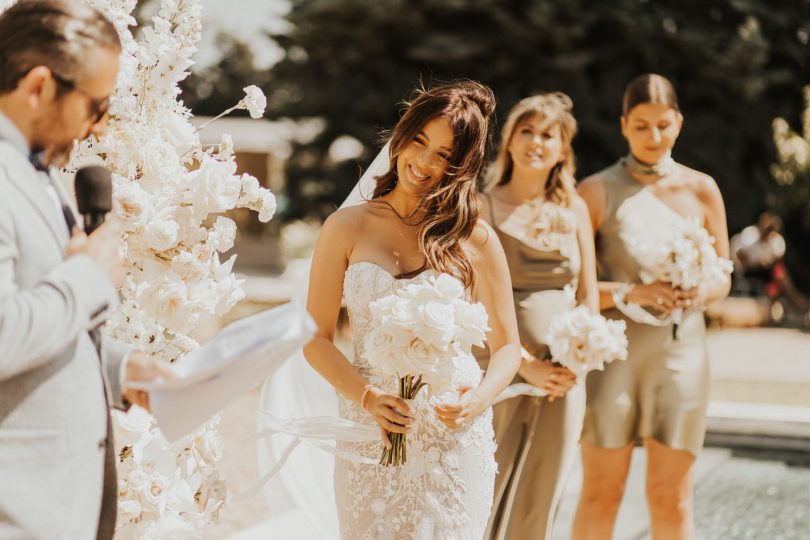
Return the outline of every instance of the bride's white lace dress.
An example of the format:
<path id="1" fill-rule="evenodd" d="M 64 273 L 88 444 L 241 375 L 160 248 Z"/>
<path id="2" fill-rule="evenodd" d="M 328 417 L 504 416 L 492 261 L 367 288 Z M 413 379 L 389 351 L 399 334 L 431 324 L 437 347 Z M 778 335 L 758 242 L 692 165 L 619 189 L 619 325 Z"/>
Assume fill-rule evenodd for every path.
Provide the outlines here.
<path id="1" fill-rule="evenodd" d="M 439 422 L 423 390 L 412 408 L 416 421 L 407 439 L 408 462 L 401 467 L 361 464 L 338 459 L 335 466 L 335 491 L 342 538 L 349 540 L 425 539 L 446 540 L 463 540 L 483 538 L 492 503 L 496 465 L 494 458 L 495 447 L 491 408 L 463 428 L 452 430 Z M 352 263 L 346 270 L 343 291 L 348 310 L 355 350 L 353 364 L 373 384 L 393 394 L 396 390 L 394 381 L 384 381 L 372 373 L 362 348 L 363 337 L 369 330 L 371 317 L 368 305 L 373 301 L 389 294 L 410 280 L 398 279 L 371 262 Z M 471 356 L 457 361 L 454 376 L 455 386 L 477 387 L 483 375 L 476 361 Z M 352 402 L 340 399 L 340 415 L 355 422 L 376 425 L 372 416 Z M 342 449 L 374 459 L 380 457 L 382 442 L 341 444 Z"/>

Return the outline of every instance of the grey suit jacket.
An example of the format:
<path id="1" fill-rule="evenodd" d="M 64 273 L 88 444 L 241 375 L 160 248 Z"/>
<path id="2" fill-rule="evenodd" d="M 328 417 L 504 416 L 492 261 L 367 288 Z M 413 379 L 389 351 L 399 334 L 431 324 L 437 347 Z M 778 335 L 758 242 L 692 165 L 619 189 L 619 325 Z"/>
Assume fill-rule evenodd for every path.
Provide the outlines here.
<path id="1" fill-rule="evenodd" d="M 0 539 L 56 539 L 79 540 L 96 538 L 104 484 L 105 448 L 112 441 L 107 431 L 108 409 L 107 395 L 120 399 L 118 368 L 128 349 L 116 341 L 102 340 L 101 360 L 88 331 L 104 320 L 118 301 L 117 292 L 99 266 L 87 256 L 63 257 L 69 234 L 55 202 L 46 190 L 46 180 L 34 169 L 20 149 L 0 139 Z M 105 492 L 115 497 L 116 488 Z"/>

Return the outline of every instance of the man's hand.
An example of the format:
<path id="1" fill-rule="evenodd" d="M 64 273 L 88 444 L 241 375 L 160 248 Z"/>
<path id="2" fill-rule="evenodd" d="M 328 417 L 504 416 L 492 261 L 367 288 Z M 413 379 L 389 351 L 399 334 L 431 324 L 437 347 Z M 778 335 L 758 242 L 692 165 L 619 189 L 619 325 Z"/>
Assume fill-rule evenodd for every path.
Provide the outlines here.
<path id="1" fill-rule="evenodd" d="M 168 363 L 159 359 L 152 355 L 135 351 L 128 356 L 126 363 L 126 367 L 125 382 L 144 381 L 153 381 L 158 379 L 169 380 L 177 378 Z M 142 390 L 126 389 L 126 384 L 123 392 L 123 396 L 126 400 L 147 410 L 150 410 L 149 397 L 148 393 Z"/>
<path id="2" fill-rule="evenodd" d="M 116 288 L 120 287 L 126 275 L 125 256 L 126 250 L 122 239 L 123 227 L 116 219 L 108 219 L 89 236 L 75 226 L 65 254 L 68 257 L 80 254 L 88 256 L 98 264 Z"/>

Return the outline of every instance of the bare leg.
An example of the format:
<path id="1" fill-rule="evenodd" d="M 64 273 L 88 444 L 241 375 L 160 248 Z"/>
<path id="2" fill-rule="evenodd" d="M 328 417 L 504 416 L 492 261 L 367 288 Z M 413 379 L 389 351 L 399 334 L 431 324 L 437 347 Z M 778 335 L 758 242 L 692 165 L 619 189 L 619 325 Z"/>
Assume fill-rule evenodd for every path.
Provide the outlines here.
<path id="1" fill-rule="evenodd" d="M 651 535 L 654 540 L 690 540 L 694 538 L 694 531 L 692 505 L 692 486 L 691 473 L 695 459 L 694 455 L 684 450 L 676 450 L 650 438 L 644 440 L 648 458 L 646 492 L 651 521 Z"/>
<path id="2" fill-rule="evenodd" d="M 631 460 L 633 447 L 632 443 L 623 448 L 611 449 L 597 447 L 581 440 L 583 471 L 583 484 L 573 526 L 572 540 L 604 540 L 612 537 L 616 517 L 624 491 Z"/>

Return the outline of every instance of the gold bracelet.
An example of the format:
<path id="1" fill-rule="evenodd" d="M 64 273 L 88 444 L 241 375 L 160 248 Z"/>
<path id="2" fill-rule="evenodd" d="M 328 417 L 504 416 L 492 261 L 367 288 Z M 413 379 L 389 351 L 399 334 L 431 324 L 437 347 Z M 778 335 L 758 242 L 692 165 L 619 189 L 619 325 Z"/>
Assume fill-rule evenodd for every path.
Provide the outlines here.
<path id="1" fill-rule="evenodd" d="M 369 384 L 364 387 L 364 391 L 361 395 L 360 401 L 361 407 L 365 410 L 367 410 L 366 405 L 366 398 L 370 391 L 374 388 L 375 388 L 373 385 Z"/>

